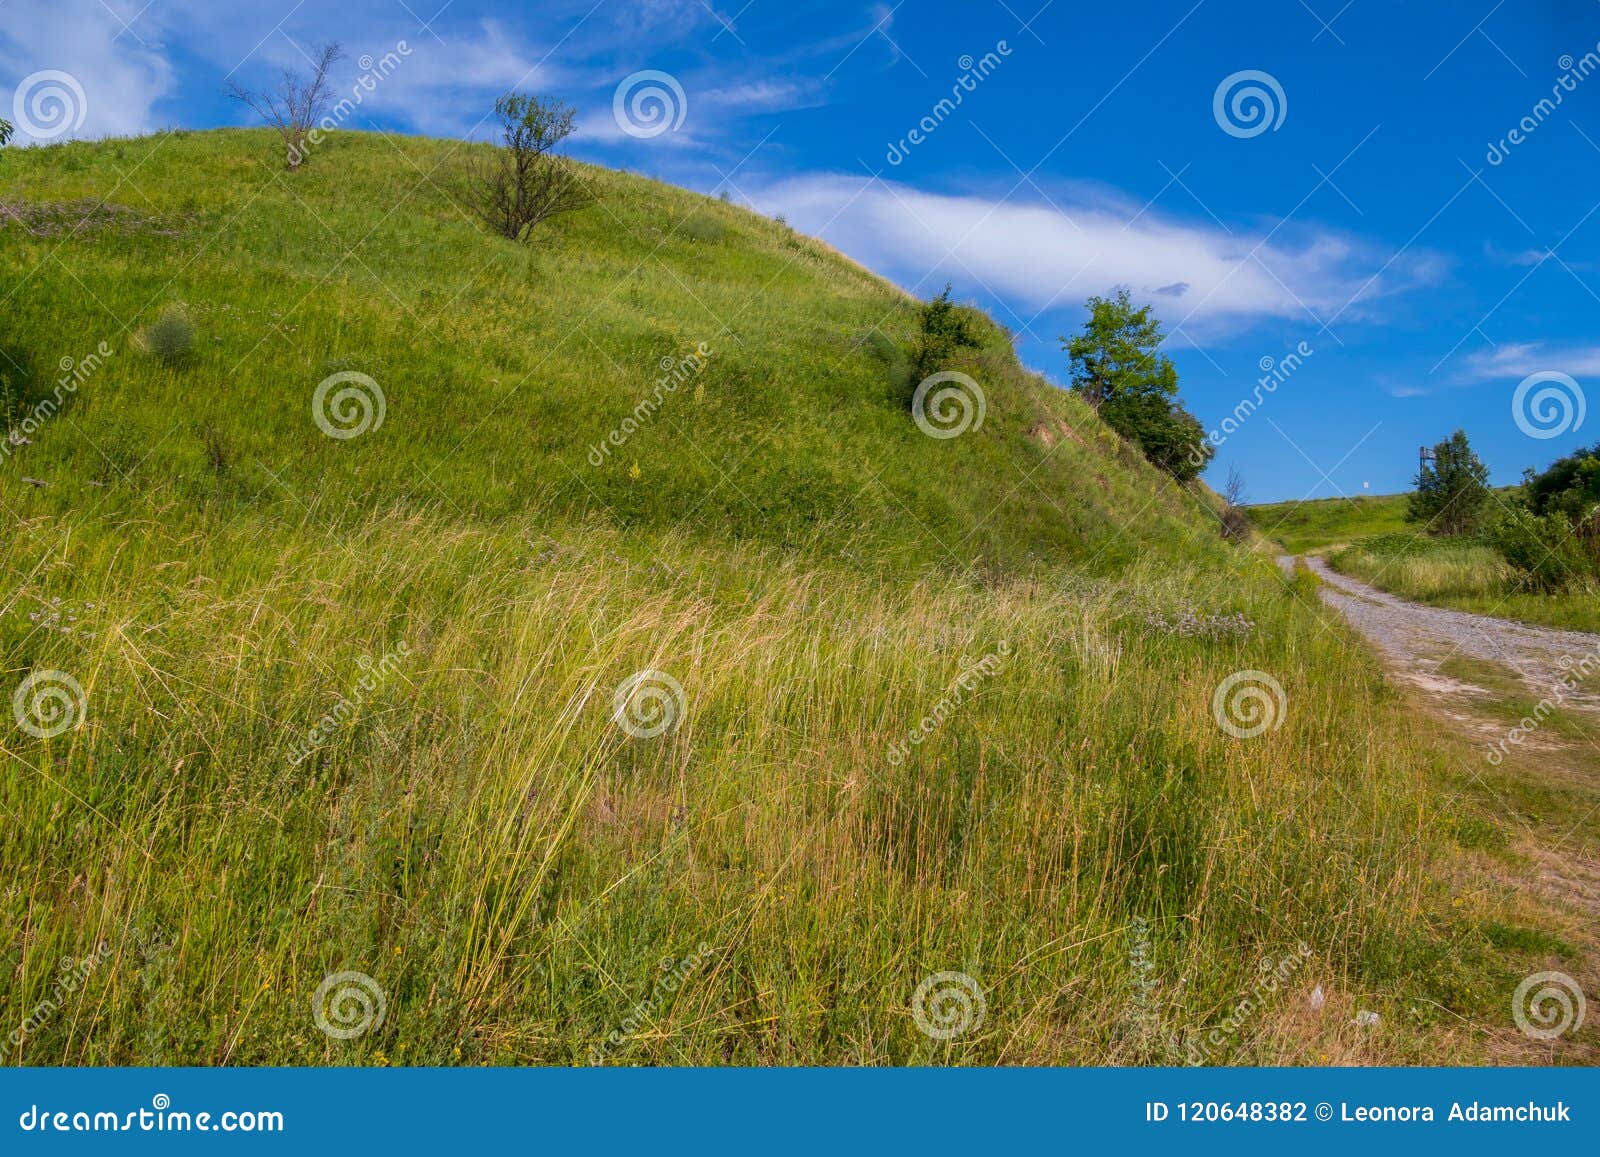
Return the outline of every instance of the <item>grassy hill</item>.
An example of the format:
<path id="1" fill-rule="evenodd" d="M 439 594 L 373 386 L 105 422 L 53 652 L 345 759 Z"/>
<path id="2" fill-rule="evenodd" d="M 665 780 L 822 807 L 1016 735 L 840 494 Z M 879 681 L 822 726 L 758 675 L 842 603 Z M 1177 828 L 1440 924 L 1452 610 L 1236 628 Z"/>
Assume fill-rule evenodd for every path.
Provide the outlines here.
<path id="1" fill-rule="evenodd" d="M 1365 495 L 1295 502 L 1267 503 L 1244 507 L 1251 524 L 1265 537 L 1282 544 L 1289 553 L 1301 554 L 1384 534 L 1405 533 L 1412 528 L 1405 522 L 1408 494 Z"/>
<path id="2" fill-rule="evenodd" d="M 599 202 L 520 247 L 484 234 L 448 195 L 453 143 L 339 133 L 291 177 L 264 133 L 209 132 L 0 154 L 0 262 L 8 273 L 0 346 L 15 443 L 0 464 L 0 671 L 14 711 L 0 735 L 1 986 L 11 1063 L 1043 1063 L 1476 1058 L 1486 1047 L 1454 1018 L 1504 1021 L 1505 996 L 1551 942 L 1505 921 L 1490 888 L 1459 902 L 1458 848 L 1505 842 L 1463 778 L 1448 815 L 1426 800 L 1457 767 L 1402 712 L 1369 659 L 1263 557 L 1224 545 L 1208 508 L 1154 472 L 1073 399 L 1020 370 L 1000 330 L 960 366 L 985 392 L 983 424 L 954 439 L 926 437 L 907 411 L 914 302 L 815 241 L 737 208 L 623 173 L 590 171 Z M 152 328 L 165 311 L 193 325 L 193 351 L 169 363 Z M 357 437 L 328 436 L 312 411 L 320 383 L 366 391 L 322 410 L 323 425 Z M 706 358 L 652 408 L 640 403 L 702 346 Z M 1350 1028 L 1356 1007 L 1384 1013 L 1381 1031 Z M 1286 979 L 1235 1018 L 1267 972 Z M 1327 989 L 1326 1012 L 1308 1016 L 1305 992 Z"/>

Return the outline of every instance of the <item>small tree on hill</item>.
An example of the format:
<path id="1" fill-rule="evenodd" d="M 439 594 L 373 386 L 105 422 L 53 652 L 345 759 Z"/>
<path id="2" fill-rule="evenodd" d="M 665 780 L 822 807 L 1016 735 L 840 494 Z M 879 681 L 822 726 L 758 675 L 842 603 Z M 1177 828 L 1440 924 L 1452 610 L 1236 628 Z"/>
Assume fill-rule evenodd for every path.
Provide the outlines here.
<path id="1" fill-rule="evenodd" d="M 1459 429 L 1434 447 L 1432 459 L 1421 464 L 1408 505 L 1407 521 L 1423 523 L 1436 534 L 1454 536 L 1470 533 L 1481 526 L 1489 494 L 1487 484 L 1489 471 L 1472 449 L 1464 431 Z"/>
<path id="2" fill-rule="evenodd" d="M 307 138 L 326 110 L 332 89 L 329 73 L 333 65 L 343 57 L 341 46 L 335 41 L 321 46 L 313 63 L 309 78 L 288 69 L 284 70 L 277 88 L 272 91 L 247 90 L 236 82 L 229 83 L 229 95 L 249 107 L 278 132 L 286 150 L 286 166 L 291 171 L 297 171 L 306 155 Z"/>
<path id="3" fill-rule="evenodd" d="M 919 342 L 916 355 L 916 373 L 919 381 L 943 369 L 956 351 L 962 348 L 976 348 L 980 344 L 968 317 L 951 301 L 951 286 L 948 282 L 941 294 L 921 308 Z"/>
<path id="4" fill-rule="evenodd" d="M 1231 541 L 1245 541 L 1249 536 L 1249 520 L 1243 509 L 1246 496 L 1244 479 L 1236 467 L 1230 467 L 1225 485 L 1220 495 L 1224 505 L 1221 517 L 1223 536 Z"/>
<path id="5" fill-rule="evenodd" d="M 1157 352 L 1162 338 L 1160 325 L 1149 306 L 1134 308 L 1127 289 L 1119 289 L 1113 298 L 1091 297 L 1086 304 L 1091 314 L 1081 334 L 1060 340 L 1069 355 L 1073 389 L 1096 409 L 1112 400 L 1145 394 L 1176 395 L 1176 373 L 1169 359 Z"/>
<path id="6" fill-rule="evenodd" d="M 1060 339 L 1070 358 L 1072 389 L 1097 410 L 1107 424 L 1140 447 L 1148 459 L 1181 481 L 1192 480 L 1216 453 L 1199 421 L 1179 402 L 1176 367 L 1159 349 L 1162 339 L 1160 324 L 1149 306 L 1134 307 L 1128 290 L 1120 289 L 1112 298 L 1091 297 L 1087 303 L 1090 315 L 1081 334 Z"/>
<path id="7" fill-rule="evenodd" d="M 509 93 L 496 100 L 494 111 L 501 125 L 503 143 L 488 158 L 473 152 L 464 163 L 464 183 L 468 205 L 491 228 L 509 240 L 525 240 L 534 228 L 550 217 L 582 208 L 593 201 L 573 161 L 553 151 L 573 133 L 575 110 L 559 99 Z"/>
<path id="8" fill-rule="evenodd" d="M 14 130 L 12 123 L 0 116 L 0 147 L 8 142 Z"/>

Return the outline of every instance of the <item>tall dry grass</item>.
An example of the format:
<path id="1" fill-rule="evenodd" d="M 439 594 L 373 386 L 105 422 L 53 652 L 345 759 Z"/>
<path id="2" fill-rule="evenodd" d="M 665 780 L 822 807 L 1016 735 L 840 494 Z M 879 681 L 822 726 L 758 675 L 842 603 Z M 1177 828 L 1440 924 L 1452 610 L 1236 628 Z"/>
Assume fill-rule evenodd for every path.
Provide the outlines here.
<path id="1" fill-rule="evenodd" d="M 1414 748 L 1369 666 L 1264 564 L 1208 578 L 1146 565 L 1113 582 L 1054 571 L 1033 580 L 983 582 L 935 575 L 900 585 L 753 546 L 715 555 L 674 536 L 626 536 L 591 525 L 535 534 L 460 527 L 415 517 L 372 521 L 336 538 L 263 522 L 171 534 L 152 522 L 95 535 L 37 522 L 6 546 L 7 570 L 34 577 L 8 611 L 47 606 L 76 614 L 74 633 L 34 631 L 27 667 L 71 672 L 87 693 L 81 726 L 46 740 L 8 731 L 0 849 L 12 958 L 8 1015 L 48 997 L 58 960 L 108 944 L 111 960 L 12 1054 L 21 1063 L 575 1063 L 1079 1062 L 1175 1060 L 1251 988 L 1262 960 L 1308 948 L 1290 1003 L 1316 982 L 1371 1003 L 1397 999 L 1423 970 L 1415 925 L 1437 841 Z M 387 1002 L 383 1025 L 348 1043 L 317 1031 L 308 1004 L 324 977 L 347 969 L 372 976 Z M 984 1022 L 950 1042 L 923 1035 L 910 1012 L 919 983 L 943 970 L 967 974 L 985 994 Z M 1282 684 L 1281 727 L 1247 740 L 1226 734 L 1212 713 L 1216 685 L 1242 669 L 1265 670 Z M 616 688 L 644 669 L 681 683 L 676 726 L 636 739 L 616 722 Z M 1194 637 L 1151 625 L 1191 609 L 1250 619 L 1249 630 Z M 1145 921 L 1156 994 L 1135 1006 L 1130 936 Z M 1282 1057 L 1241 1030 L 1211 1060 Z M 1423 1047 L 1403 1034 L 1387 1044 L 1395 1056 Z M 670 972 L 674 990 L 639 1014 Z"/>

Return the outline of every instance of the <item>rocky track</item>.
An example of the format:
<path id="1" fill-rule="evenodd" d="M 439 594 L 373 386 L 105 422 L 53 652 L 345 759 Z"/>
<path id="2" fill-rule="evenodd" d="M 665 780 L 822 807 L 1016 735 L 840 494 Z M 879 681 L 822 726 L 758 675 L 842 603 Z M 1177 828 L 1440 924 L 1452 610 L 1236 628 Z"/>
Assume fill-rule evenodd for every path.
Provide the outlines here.
<path id="1" fill-rule="evenodd" d="M 1482 690 L 1449 677 L 1439 670 L 1445 661 L 1456 656 L 1495 663 L 1518 673 L 1536 700 L 1559 693 L 1567 708 L 1600 713 L 1600 635 L 1532 626 L 1507 620 L 1414 603 L 1331 570 L 1321 558 L 1307 557 L 1307 565 L 1322 579 L 1322 599 L 1335 608 L 1385 656 L 1398 677 L 1437 694 L 1474 694 Z"/>

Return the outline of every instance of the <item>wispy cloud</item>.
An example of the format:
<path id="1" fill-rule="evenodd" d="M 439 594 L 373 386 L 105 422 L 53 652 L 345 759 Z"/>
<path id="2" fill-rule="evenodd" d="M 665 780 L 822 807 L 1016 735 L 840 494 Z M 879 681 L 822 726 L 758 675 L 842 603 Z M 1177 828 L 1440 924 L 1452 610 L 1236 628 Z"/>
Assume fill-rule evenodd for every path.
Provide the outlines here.
<path id="1" fill-rule="evenodd" d="M 1334 314 L 1360 319 L 1372 301 L 1437 281 L 1443 264 L 1429 254 L 1404 255 L 1384 267 L 1385 255 L 1373 247 L 1340 234 L 1304 228 L 1231 232 L 1220 224 L 1188 222 L 1134 206 L 1112 193 L 1079 189 L 1050 200 L 1014 201 L 934 193 L 865 177 L 824 175 L 779 180 L 754 196 L 764 210 L 785 212 L 798 227 L 818 233 L 857 259 L 918 289 L 950 279 L 994 292 L 1022 308 L 1041 312 L 1075 305 L 1087 296 L 1125 285 L 1141 298 L 1154 301 L 1159 315 L 1193 341 L 1216 337 L 1261 318 L 1299 319 L 1314 325 Z"/>
<path id="2" fill-rule="evenodd" d="M 1478 351 L 1462 359 L 1462 377 L 1468 381 L 1510 380 L 1522 378 L 1534 373 L 1556 371 L 1576 377 L 1600 376 L 1600 345 L 1551 346 L 1540 342 L 1504 343 L 1490 350 Z"/>
<path id="3" fill-rule="evenodd" d="M 0 106 L 10 118 L 16 89 L 26 77 L 48 69 L 68 73 L 82 90 L 82 124 L 70 135 L 82 137 L 122 136 L 150 132 L 162 124 L 156 107 L 175 90 L 174 70 L 158 47 L 126 31 L 121 17 L 97 0 L 15 0 L 0 13 Z M 19 123 L 18 143 L 29 141 L 26 118 Z M 77 103 L 76 94 L 67 89 L 70 102 Z M 77 110 L 69 114 L 76 124 Z"/>

